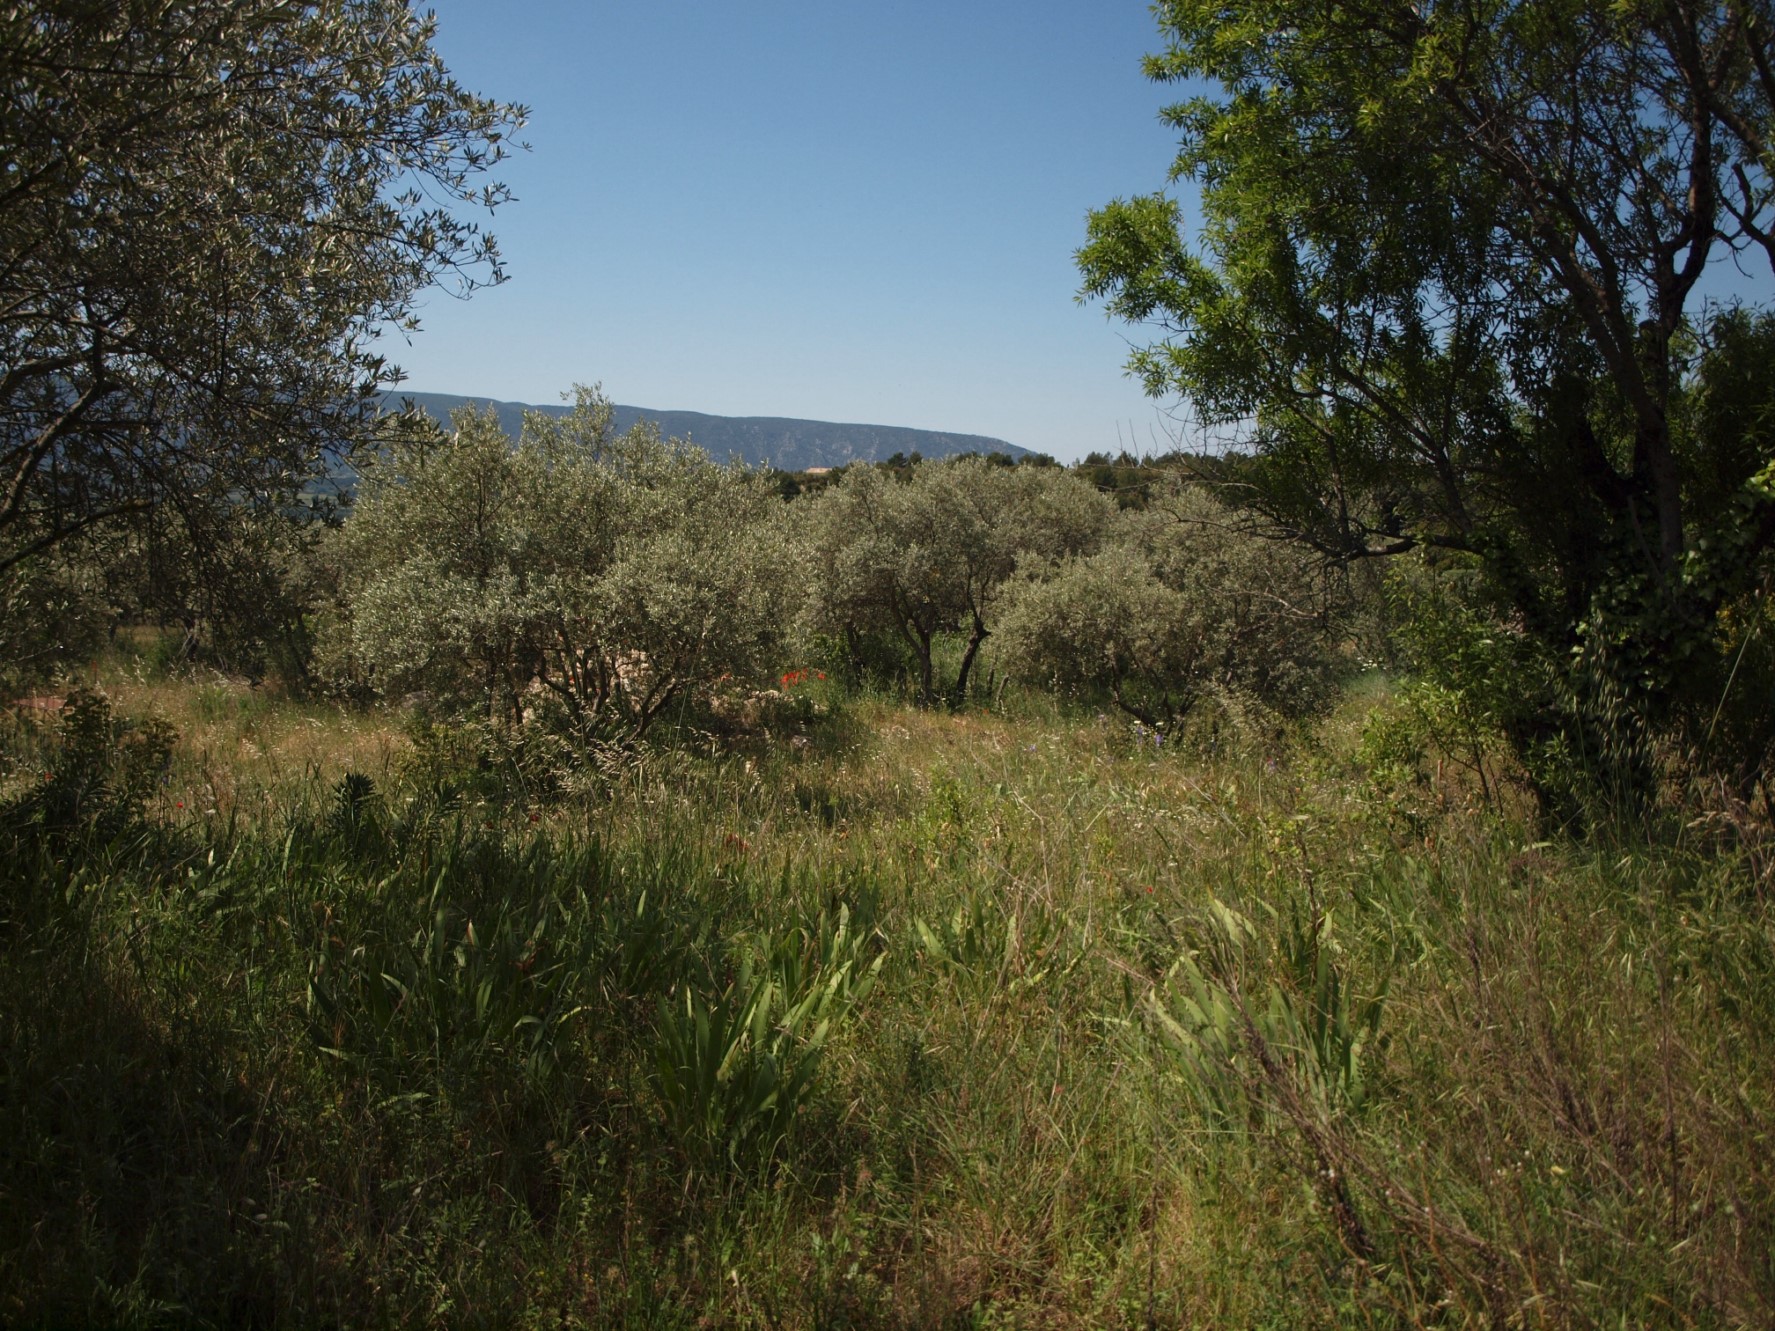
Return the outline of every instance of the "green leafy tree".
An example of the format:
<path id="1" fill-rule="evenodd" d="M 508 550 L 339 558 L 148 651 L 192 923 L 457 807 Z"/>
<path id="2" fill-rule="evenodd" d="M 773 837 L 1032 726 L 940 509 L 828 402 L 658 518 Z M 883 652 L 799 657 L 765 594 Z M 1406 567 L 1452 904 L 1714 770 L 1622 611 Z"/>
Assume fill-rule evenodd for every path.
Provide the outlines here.
<path id="1" fill-rule="evenodd" d="M 1189 232 L 1177 201 L 1158 194 L 1119 201 L 1093 214 L 1080 261 L 1087 294 L 1108 298 L 1112 313 L 1162 329 L 1131 361 L 1151 393 L 1183 395 L 1206 424 L 1243 428 L 1254 457 L 1230 476 L 1251 511 L 1342 562 L 1428 549 L 1455 550 L 1480 562 L 1494 613 L 1549 651 L 1549 677 L 1600 670 L 1657 717 L 1700 679 L 1720 683 L 1712 627 L 1721 606 L 1745 592 L 1775 537 L 1775 475 L 1768 446 L 1769 361 L 1746 375 L 1745 341 L 1766 337 L 1759 318 L 1703 312 L 1697 286 L 1713 260 L 1775 261 L 1775 179 L 1768 132 L 1775 121 L 1775 29 L 1763 5 L 1526 0 L 1341 7 L 1164 0 L 1155 7 L 1168 46 L 1145 66 L 1157 80 L 1206 80 L 1217 88 L 1166 112 L 1183 137 L 1173 176 L 1200 184 L 1202 218 Z M 1512 719 L 1513 738 L 1527 749 L 1578 723 L 1544 694 Z"/>
<path id="2" fill-rule="evenodd" d="M 816 628 L 845 635 L 854 648 L 864 634 L 885 631 L 900 639 L 915 665 L 918 699 L 927 706 L 945 700 L 956 707 L 964 703 L 980 648 L 990 633 L 1002 592 L 1021 560 L 1045 561 L 1094 548 L 1113 508 L 1093 488 L 1056 469 L 1002 467 L 980 458 L 963 458 L 944 463 L 924 463 L 893 475 L 874 468 L 851 468 L 837 485 L 815 498 L 808 521 L 814 564 L 814 587 L 809 613 Z M 963 634 L 965 643 L 955 679 L 943 685 L 936 678 L 935 649 L 943 633 Z"/>
<path id="3" fill-rule="evenodd" d="M 1122 513 L 1098 552 L 1064 559 L 1049 568 L 1031 569 L 1009 589 L 999 631 L 1000 650 L 1010 671 L 1037 684 L 1105 690 L 1121 710 L 1159 731 L 1176 730 L 1205 700 L 1240 707 L 1254 704 L 1285 716 L 1303 713 L 1325 698 L 1337 664 L 1328 639 L 1322 583 L 1301 551 L 1245 531 L 1225 506 L 1199 487 L 1173 484 L 1161 491 L 1147 509 Z"/>
<path id="4" fill-rule="evenodd" d="M 502 202 L 502 186 L 476 183 L 501 157 L 524 112 L 468 93 L 450 77 L 432 46 L 435 23 L 398 0 L 333 0 L 313 5 L 267 0 L 44 0 L 0 9 L 0 568 L 0 573 L 98 525 L 154 510 L 188 516 L 198 536 L 214 508 L 251 496 L 294 494 L 332 456 L 374 431 L 378 390 L 399 376 L 375 349 L 380 329 L 414 326 L 415 295 L 439 280 L 465 291 L 502 276 L 494 241 L 459 212 Z"/>
<path id="5" fill-rule="evenodd" d="M 367 474 L 361 499 L 344 527 L 334 557 L 344 589 L 325 649 L 332 672 L 389 696 L 426 692 L 440 708 L 475 710 L 502 724 L 519 722 L 532 710 L 555 708 L 580 738 L 639 739 L 667 707 L 727 675 L 756 674 L 767 667 L 802 596 L 802 571 L 781 501 L 765 473 L 716 463 L 685 443 L 663 440 L 649 422 L 617 435 L 609 402 L 583 389 L 575 413 L 562 419 L 531 413 L 515 449 L 492 413 L 459 412 L 452 437 L 409 448 Z"/>

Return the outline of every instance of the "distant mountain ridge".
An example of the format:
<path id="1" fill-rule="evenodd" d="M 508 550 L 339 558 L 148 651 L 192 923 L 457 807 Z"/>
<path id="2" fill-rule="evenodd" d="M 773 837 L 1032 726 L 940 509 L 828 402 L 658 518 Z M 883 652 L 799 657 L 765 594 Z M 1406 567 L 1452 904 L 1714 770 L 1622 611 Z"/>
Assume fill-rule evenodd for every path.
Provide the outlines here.
<path id="1" fill-rule="evenodd" d="M 688 439 L 719 461 L 738 457 L 748 463 L 795 471 L 816 467 L 838 467 L 855 461 L 880 462 L 900 454 L 940 458 L 963 453 L 1004 453 L 1018 458 L 1030 451 L 997 438 L 893 426 L 840 423 L 777 417 L 725 417 L 689 411 L 666 411 L 614 405 L 616 428 L 626 431 L 641 419 L 653 420 L 666 436 Z M 505 402 L 483 397 L 419 392 L 391 392 L 384 396 L 391 408 L 408 399 L 441 423 L 448 424 L 451 411 L 466 405 L 494 408 L 503 429 L 515 439 L 519 434 L 523 412 L 530 409 L 552 415 L 568 415 L 573 408 Z"/>

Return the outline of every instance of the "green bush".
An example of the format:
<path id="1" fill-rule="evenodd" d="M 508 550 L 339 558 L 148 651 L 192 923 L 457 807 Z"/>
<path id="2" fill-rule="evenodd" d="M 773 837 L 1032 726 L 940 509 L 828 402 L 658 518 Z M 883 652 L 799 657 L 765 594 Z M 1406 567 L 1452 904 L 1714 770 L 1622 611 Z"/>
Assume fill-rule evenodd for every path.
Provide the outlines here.
<path id="1" fill-rule="evenodd" d="M 139 822 L 145 805 L 164 779 L 178 735 L 170 724 L 160 719 L 133 720 L 116 717 L 109 699 L 100 692 L 78 687 L 65 698 L 56 735 L 41 776 L 0 810 L 0 823 L 62 838 L 82 834 L 108 840 Z"/>
<path id="2" fill-rule="evenodd" d="M 22 561 L 0 572 L 0 700 L 9 701 L 23 691 L 52 678 L 58 669 L 84 664 L 101 645 L 111 617 L 97 576 L 91 566 L 73 565 L 44 556 Z"/>
<path id="3" fill-rule="evenodd" d="M 999 631 L 1000 651 L 1008 669 L 1029 681 L 1069 690 L 1104 690 L 1121 709 L 1148 727 L 1173 734 L 1205 702 L 1232 709 L 1255 706 L 1291 717 L 1309 712 L 1327 700 L 1341 664 L 1331 642 L 1322 591 L 1297 551 L 1239 530 L 1235 516 L 1200 489 L 1174 483 L 1146 509 L 1120 514 L 1100 552 L 1029 567 L 1012 588 Z"/>
<path id="4" fill-rule="evenodd" d="M 852 675 L 881 677 L 904 659 L 920 705 L 966 702 L 980 648 L 997 628 L 1002 597 L 1021 561 L 1050 560 L 1096 548 L 1114 507 L 1089 485 L 1058 469 L 1001 467 L 974 456 L 943 463 L 924 463 L 894 475 L 870 467 L 854 468 L 811 502 L 807 516 L 814 574 L 804 619 L 810 631 L 843 641 Z M 952 635 L 964 642 L 952 675 L 938 668 L 944 640 Z"/>
<path id="5" fill-rule="evenodd" d="M 491 414 L 460 413 L 451 439 L 409 447 L 371 474 L 333 552 L 343 591 L 322 643 L 324 666 L 339 686 L 398 699 L 412 696 L 443 716 L 477 715 L 504 729 L 535 722 L 582 745 L 638 740 L 673 709 L 697 703 L 722 676 L 761 679 L 773 662 L 801 593 L 802 571 L 782 505 L 761 472 L 718 464 L 685 443 L 662 440 L 649 424 L 616 436 L 607 400 L 583 390 L 577 411 L 562 420 L 531 414 L 515 449 Z"/>

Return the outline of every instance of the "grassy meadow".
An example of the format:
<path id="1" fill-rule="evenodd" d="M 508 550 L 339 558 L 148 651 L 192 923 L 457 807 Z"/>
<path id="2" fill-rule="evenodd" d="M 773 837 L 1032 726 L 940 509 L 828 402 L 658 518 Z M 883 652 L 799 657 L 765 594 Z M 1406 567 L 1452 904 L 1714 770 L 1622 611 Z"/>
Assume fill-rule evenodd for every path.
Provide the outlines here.
<path id="1" fill-rule="evenodd" d="M 1005 689 L 990 710 L 923 710 L 810 677 L 790 684 L 774 719 L 714 742 L 683 736 L 553 787 L 389 713 L 292 702 L 220 677 L 175 677 L 124 655 L 97 668 L 110 711 L 85 745 L 42 710 L 5 718 L 0 901 L 0 1322 L 12 1325 L 791 1327 L 1754 1327 L 1775 1324 L 1775 930 L 1768 843 L 1730 808 L 1661 837 L 1551 834 L 1500 783 L 1430 755 L 1415 777 L 1362 762 L 1367 718 L 1391 705 L 1385 679 L 1364 680 L 1322 723 L 1285 739 L 1157 744 L 1115 716 Z M 114 720 L 156 716 L 178 733 L 166 767 L 132 788 Z"/>

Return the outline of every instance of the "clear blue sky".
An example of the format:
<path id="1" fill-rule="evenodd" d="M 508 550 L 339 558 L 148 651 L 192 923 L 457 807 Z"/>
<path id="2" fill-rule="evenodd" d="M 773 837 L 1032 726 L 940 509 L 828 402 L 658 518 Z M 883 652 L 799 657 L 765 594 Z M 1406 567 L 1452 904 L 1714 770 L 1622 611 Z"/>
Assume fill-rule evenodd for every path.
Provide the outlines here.
<path id="1" fill-rule="evenodd" d="M 1086 211 L 1113 198 L 1162 187 L 1176 144 L 1156 113 L 1180 91 L 1146 82 L 1138 64 L 1159 38 L 1142 0 L 903 0 L 866 5 L 834 0 L 592 0 L 435 0 L 441 54 L 466 87 L 531 107 L 527 152 L 500 170 L 519 198 L 492 218 L 511 280 L 464 303 L 436 292 L 425 300 L 422 332 L 386 350 L 408 372 L 407 388 L 550 404 L 575 382 L 600 382 L 616 401 L 654 408 L 901 425 L 991 435 L 1068 460 L 1122 443 L 1152 448 L 1166 419 L 1122 372 L 1130 331 L 1074 300 Z"/>

